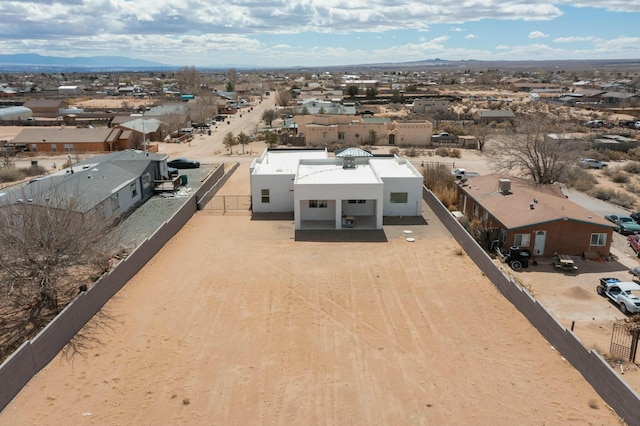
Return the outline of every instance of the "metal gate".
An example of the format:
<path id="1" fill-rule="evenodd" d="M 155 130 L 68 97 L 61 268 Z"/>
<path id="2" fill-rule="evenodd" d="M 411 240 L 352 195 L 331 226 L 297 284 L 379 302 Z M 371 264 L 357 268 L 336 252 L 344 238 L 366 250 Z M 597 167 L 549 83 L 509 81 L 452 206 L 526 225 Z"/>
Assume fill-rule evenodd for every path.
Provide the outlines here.
<path id="1" fill-rule="evenodd" d="M 619 358 L 635 362 L 636 353 L 637 353 L 639 330 L 630 328 L 627 324 L 621 323 L 614 323 L 610 348 L 610 352 L 613 357 Z"/>
<path id="2" fill-rule="evenodd" d="M 214 197 L 201 209 L 204 211 L 221 213 L 232 212 L 249 212 L 251 208 L 251 195 L 219 195 Z"/>

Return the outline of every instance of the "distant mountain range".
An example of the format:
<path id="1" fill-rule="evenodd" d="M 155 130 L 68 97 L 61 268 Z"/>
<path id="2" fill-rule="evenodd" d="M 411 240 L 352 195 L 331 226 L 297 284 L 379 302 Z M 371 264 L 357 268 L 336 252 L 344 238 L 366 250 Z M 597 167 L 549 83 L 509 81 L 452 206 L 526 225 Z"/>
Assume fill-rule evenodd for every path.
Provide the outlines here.
<path id="1" fill-rule="evenodd" d="M 140 59 L 132 59 L 127 57 L 113 56 L 69 57 L 44 56 L 37 54 L 0 54 L 0 71 L 7 72 L 34 72 L 89 71 L 129 71 L 158 70 L 175 69 L 177 67 Z"/>
<path id="2" fill-rule="evenodd" d="M 613 67 L 619 71 L 632 69 L 636 70 L 640 63 L 640 59 L 580 60 L 504 61 L 464 60 L 449 60 L 436 58 L 408 62 L 357 64 L 338 66 L 300 66 L 278 67 L 263 67 L 247 65 L 224 65 L 213 67 L 196 67 L 201 70 L 227 70 L 231 68 L 250 70 L 270 69 L 275 70 L 315 70 L 320 69 L 342 71 L 376 71 L 406 69 L 427 68 L 434 70 L 457 69 L 537 69 L 555 69 L 559 68 L 564 70 L 581 69 L 588 69 L 594 67 Z M 175 71 L 182 67 L 126 57 L 115 56 L 65 57 L 44 56 L 37 54 L 0 54 L 0 72 L 24 72 L 43 73 L 66 72 L 125 72 L 148 71 Z"/>

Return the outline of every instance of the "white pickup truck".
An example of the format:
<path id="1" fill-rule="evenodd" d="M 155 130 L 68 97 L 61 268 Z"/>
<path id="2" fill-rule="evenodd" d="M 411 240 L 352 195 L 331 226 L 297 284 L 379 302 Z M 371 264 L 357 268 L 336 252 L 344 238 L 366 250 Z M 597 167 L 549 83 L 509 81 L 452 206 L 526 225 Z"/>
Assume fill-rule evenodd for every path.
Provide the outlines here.
<path id="1" fill-rule="evenodd" d="M 457 168 L 452 171 L 452 175 L 454 175 L 456 179 L 468 178 L 471 177 L 480 176 L 480 174 L 476 172 L 467 171 L 466 169 L 462 168 Z"/>

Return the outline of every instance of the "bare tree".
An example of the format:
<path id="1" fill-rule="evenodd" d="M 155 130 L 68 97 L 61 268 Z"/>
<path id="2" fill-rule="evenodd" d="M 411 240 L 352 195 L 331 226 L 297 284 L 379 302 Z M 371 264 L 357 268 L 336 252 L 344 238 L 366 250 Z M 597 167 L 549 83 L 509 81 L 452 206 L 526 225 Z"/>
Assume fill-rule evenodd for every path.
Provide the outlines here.
<path id="1" fill-rule="evenodd" d="M 497 170 L 506 171 L 514 170 L 532 178 L 535 182 L 543 184 L 550 184 L 560 180 L 570 164 L 574 164 L 583 148 L 579 142 L 575 141 L 558 140 L 547 136 L 558 128 L 550 117 L 538 116 L 532 116 L 521 119 L 517 124 L 516 133 L 497 138 L 487 151 Z"/>
<path id="2" fill-rule="evenodd" d="M 180 89 L 183 93 L 193 93 L 198 87 L 198 73 L 194 65 L 186 67 L 184 67 L 178 70 L 175 75 L 176 81 L 178 82 Z"/>
<path id="3" fill-rule="evenodd" d="M 245 134 L 244 132 L 240 132 L 237 136 L 236 140 L 238 141 L 236 142 L 242 146 L 242 154 L 246 153 L 245 152 L 245 145 L 246 145 L 250 142 L 250 138 L 249 135 Z"/>
<path id="4" fill-rule="evenodd" d="M 276 99 L 276 103 L 281 106 L 288 106 L 289 102 L 292 100 L 292 96 L 290 90 L 285 89 L 281 89 L 277 91 Z"/>
<path id="5" fill-rule="evenodd" d="M 223 140 L 223 144 L 229 148 L 229 152 L 232 153 L 232 148 L 237 142 L 236 138 L 233 133 L 234 132 L 230 132 L 226 133 Z"/>
<path id="6" fill-rule="evenodd" d="M 226 74 L 227 82 L 225 86 L 226 91 L 231 92 L 235 90 L 237 82 L 237 70 L 233 68 L 232 68 L 228 70 Z"/>
<path id="7" fill-rule="evenodd" d="M 8 167 L 12 165 L 12 160 L 16 153 L 14 148 L 10 146 L 3 146 L 4 144 L 3 142 L 1 146 L 0 144 L 0 153 L 2 157 L 2 164 L 4 167 Z"/>
<path id="8" fill-rule="evenodd" d="M 480 124 L 476 126 L 470 131 L 475 138 L 477 142 L 478 149 L 482 152 L 487 141 L 490 133 L 490 127 L 485 124 Z"/>
<path id="9" fill-rule="evenodd" d="M 269 131 L 265 131 L 263 134 L 265 139 L 265 142 L 272 148 L 277 144 L 278 140 L 278 139 L 277 135 L 273 132 Z"/>
<path id="10" fill-rule="evenodd" d="M 112 221 L 105 218 L 100 207 L 86 212 L 85 202 L 80 195 L 64 196 L 53 191 L 44 196 L 13 204 L 0 205 L 0 247 L 0 295 L 0 357 L 4 358 L 26 340 L 34 336 L 78 294 L 109 268 L 110 251 L 113 246 Z"/>
<path id="11" fill-rule="evenodd" d="M 263 120 L 270 126 L 275 118 L 276 118 L 277 113 L 275 109 L 268 109 L 263 112 L 262 119 Z"/>

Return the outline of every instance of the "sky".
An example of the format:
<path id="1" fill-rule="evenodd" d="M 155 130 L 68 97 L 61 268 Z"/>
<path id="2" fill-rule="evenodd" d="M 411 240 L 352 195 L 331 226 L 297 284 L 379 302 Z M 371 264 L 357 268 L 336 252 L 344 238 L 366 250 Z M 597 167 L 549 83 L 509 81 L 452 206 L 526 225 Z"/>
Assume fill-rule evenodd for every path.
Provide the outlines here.
<path id="1" fill-rule="evenodd" d="M 0 53 L 30 53 L 60 57 L 105 56 L 121 56 L 144 59 L 167 65 L 204 67 L 245 66 L 258 67 L 331 66 L 414 61 L 438 58 L 448 60 L 547 60 L 570 59 L 640 59 L 640 0 L 581 0 L 576 2 L 524 0 L 431 0 L 128 0 L 1 0 L 0 5 Z"/>

